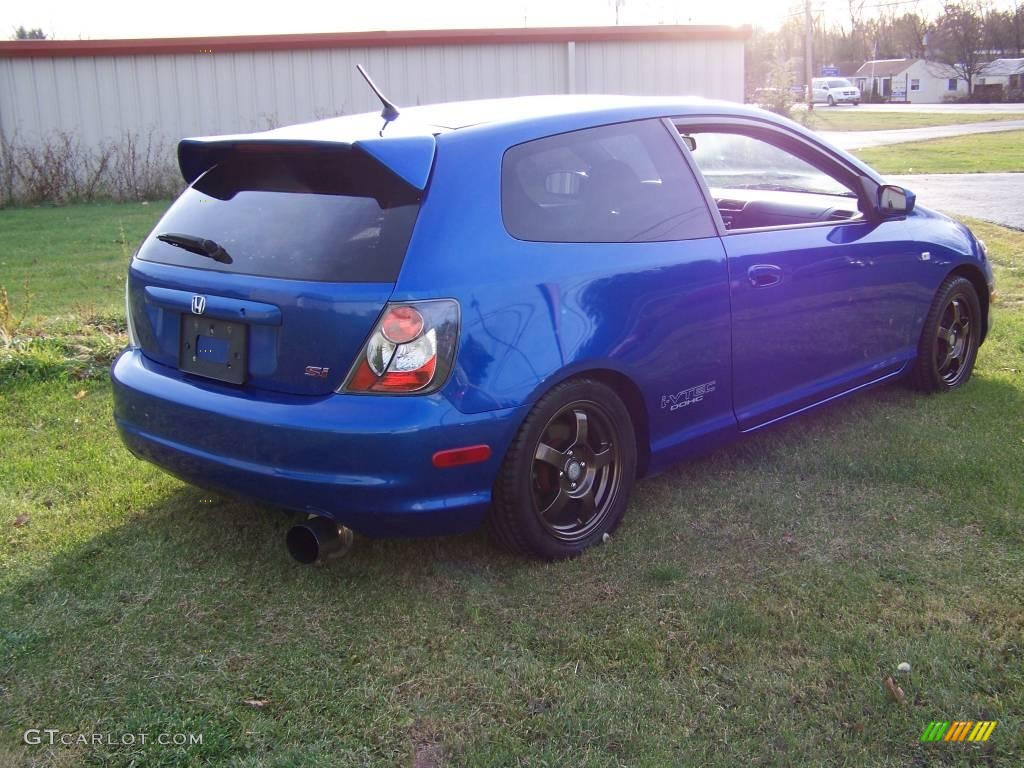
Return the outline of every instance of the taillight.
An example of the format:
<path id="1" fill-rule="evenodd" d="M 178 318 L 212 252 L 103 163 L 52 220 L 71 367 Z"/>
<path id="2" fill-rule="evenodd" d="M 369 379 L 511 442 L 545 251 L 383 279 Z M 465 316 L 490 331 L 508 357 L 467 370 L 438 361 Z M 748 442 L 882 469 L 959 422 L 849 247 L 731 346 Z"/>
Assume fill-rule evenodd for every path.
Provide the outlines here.
<path id="1" fill-rule="evenodd" d="M 458 338 L 459 308 L 455 300 L 432 300 L 419 302 L 389 304 L 385 310 L 339 391 L 346 392 L 408 394 L 424 394 L 435 391 L 444 383 L 452 366 Z"/>
<path id="2" fill-rule="evenodd" d="M 381 332 L 385 339 L 396 344 L 402 344 L 410 342 L 419 337 L 423 331 L 424 325 L 422 314 L 413 306 L 398 306 L 389 309 L 385 314 L 380 323 Z"/>
<path id="3" fill-rule="evenodd" d="M 128 339 L 128 344 L 130 348 L 134 348 L 138 347 L 138 341 L 134 326 L 133 315 L 132 317 L 129 288 L 129 280 L 126 276 L 125 293 L 125 307 L 126 323 Z"/>

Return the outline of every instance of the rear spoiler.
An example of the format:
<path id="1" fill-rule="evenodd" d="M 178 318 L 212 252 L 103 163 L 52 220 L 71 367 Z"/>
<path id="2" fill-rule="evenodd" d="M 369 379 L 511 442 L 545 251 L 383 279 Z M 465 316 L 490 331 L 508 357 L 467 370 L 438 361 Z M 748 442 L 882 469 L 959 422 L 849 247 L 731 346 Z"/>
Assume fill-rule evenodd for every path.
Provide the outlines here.
<path id="1" fill-rule="evenodd" d="M 360 151 L 368 155 L 419 192 L 425 189 L 433 165 L 436 143 L 434 135 L 407 135 L 384 138 L 373 137 L 347 142 L 320 140 L 307 140 L 282 136 L 278 137 L 269 132 L 262 134 L 246 134 L 183 139 L 178 143 L 178 163 L 185 181 L 190 184 L 212 167 L 244 146 L 253 149 L 342 149 Z"/>

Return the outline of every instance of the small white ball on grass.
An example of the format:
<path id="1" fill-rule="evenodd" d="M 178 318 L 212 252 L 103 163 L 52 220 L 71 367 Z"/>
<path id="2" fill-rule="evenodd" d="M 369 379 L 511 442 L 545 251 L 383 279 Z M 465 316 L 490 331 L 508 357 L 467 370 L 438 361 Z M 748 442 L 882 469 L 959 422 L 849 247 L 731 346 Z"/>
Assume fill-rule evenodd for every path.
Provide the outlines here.
<path id="1" fill-rule="evenodd" d="M 898 671 L 902 673 L 908 673 L 911 669 L 911 665 L 907 662 L 903 662 L 898 665 Z"/>

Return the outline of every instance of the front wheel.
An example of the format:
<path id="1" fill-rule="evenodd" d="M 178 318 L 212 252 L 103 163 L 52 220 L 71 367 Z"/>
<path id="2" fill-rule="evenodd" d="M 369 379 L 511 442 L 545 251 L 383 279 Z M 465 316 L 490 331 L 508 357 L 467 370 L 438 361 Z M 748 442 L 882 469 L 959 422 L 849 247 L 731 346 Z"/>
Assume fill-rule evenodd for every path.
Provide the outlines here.
<path id="1" fill-rule="evenodd" d="M 835 106 L 835 102 L 834 98 L 830 95 L 831 96 L 828 96 L 827 102 L 829 107 L 833 107 Z"/>
<path id="2" fill-rule="evenodd" d="M 599 381 L 583 378 L 561 383 L 539 401 L 525 420 L 507 454 L 497 482 L 489 522 L 493 537 L 503 546 L 517 553 L 552 560 L 575 556 L 616 529 L 623 518 L 636 471 L 636 442 L 630 414 L 614 390 Z"/>
<path id="3" fill-rule="evenodd" d="M 924 324 L 912 373 L 912 383 L 916 389 L 926 392 L 946 392 L 960 387 L 968 381 L 973 369 L 981 336 L 982 313 L 977 293 L 971 281 L 959 276 L 951 276 L 944 281 L 938 291 Z"/>

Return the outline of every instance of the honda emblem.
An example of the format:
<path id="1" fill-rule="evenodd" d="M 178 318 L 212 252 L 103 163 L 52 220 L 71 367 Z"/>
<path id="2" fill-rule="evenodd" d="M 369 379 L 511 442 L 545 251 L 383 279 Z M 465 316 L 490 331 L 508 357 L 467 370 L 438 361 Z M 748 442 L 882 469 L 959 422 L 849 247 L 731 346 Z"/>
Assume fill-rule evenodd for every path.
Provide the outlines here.
<path id="1" fill-rule="evenodd" d="M 193 314 L 200 315 L 204 313 L 206 304 L 206 297 L 201 295 L 193 295 L 191 302 L 191 307 Z"/>

